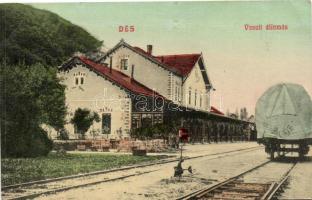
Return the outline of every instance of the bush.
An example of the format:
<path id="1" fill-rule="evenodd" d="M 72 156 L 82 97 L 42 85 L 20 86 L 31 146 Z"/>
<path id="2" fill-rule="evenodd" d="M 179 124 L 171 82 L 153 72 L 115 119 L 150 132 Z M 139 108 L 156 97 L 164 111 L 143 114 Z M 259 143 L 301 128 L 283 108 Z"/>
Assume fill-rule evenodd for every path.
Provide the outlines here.
<path id="1" fill-rule="evenodd" d="M 65 129 L 61 129 L 58 137 L 59 140 L 68 140 L 69 138 L 69 132 Z"/>
<path id="2" fill-rule="evenodd" d="M 29 140 L 30 145 L 25 151 L 27 152 L 25 156 L 28 157 L 46 156 L 52 149 L 53 148 L 53 144 L 52 140 L 49 139 L 46 132 L 44 130 L 40 129 L 36 134 L 34 134 L 31 140 Z"/>
<path id="3" fill-rule="evenodd" d="M 170 125 L 164 124 L 155 124 L 152 126 L 142 127 L 135 129 L 134 128 L 131 132 L 131 137 L 137 138 L 142 140 L 147 139 L 168 139 L 170 134 L 171 133 L 173 129 Z"/>
<path id="4" fill-rule="evenodd" d="M 100 122 L 100 118 L 98 114 L 96 112 L 92 112 L 88 109 L 84 108 L 85 109 L 79 108 L 75 111 L 73 118 L 71 119 L 71 123 L 76 127 L 78 132 L 84 136 L 85 134 L 93 124 L 95 122 L 93 121 Z"/>
<path id="5" fill-rule="evenodd" d="M 33 129 L 28 132 L 27 135 L 25 134 L 18 133 L 15 138 L 11 137 L 6 137 L 6 141 L 2 143 L 2 152 L 1 152 L 3 157 L 30 157 L 45 156 L 51 151 L 53 146 L 53 142 L 47 137 L 47 134 L 43 129 L 39 128 L 37 129 Z"/>

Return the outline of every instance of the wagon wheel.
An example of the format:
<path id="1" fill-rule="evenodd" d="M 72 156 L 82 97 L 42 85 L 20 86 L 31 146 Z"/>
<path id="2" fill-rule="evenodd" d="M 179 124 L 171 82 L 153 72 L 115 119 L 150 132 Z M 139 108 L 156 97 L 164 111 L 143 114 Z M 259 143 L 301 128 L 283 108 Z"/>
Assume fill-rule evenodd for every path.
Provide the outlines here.
<path id="1" fill-rule="evenodd" d="M 286 152 L 284 150 L 281 155 L 281 157 L 285 157 L 286 156 Z"/>
<path id="2" fill-rule="evenodd" d="M 301 143 L 299 146 L 299 152 L 298 150 L 299 155 L 299 159 L 302 160 L 304 157 L 304 147 Z"/>
<path id="3" fill-rule="evenodd" d="M 304 157 L 304 155 L 302 151 L 300 149 L 299 154 L 299 158 L 301 161 Z"/>

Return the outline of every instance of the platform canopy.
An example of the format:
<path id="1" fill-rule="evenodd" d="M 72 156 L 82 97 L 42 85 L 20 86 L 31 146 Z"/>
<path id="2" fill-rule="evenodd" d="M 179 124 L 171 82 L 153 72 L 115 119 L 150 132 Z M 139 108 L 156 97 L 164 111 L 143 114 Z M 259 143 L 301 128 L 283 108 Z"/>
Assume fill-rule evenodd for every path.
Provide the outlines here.
<path id="1" fill-rule="evenodd" d="M 265 137 L 273 138 L 290 140 L 294 140 L 308 138 L 312 138 L 312 105 L 311 98 L 303 87 L 297 84 L 284 83 L 278 84 L 268 89 L 260 98 L 257 102 L 256 107 L 256 115 L 257 139 Z"/>

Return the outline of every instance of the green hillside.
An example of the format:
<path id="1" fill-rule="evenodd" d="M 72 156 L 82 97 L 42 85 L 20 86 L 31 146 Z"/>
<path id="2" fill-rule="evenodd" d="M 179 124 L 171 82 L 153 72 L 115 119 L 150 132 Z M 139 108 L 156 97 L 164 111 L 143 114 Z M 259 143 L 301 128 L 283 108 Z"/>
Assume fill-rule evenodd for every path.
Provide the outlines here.
<path id="1" fill-rule="evenodd" d="M 5 58 L 7 64 L 16 64 L 20 62 L 25 62 L 26 65 L 30 65 L 39 62 L 45 65 L 49 65 L 56 66 L 60 64 L 70 57 L 73 53 L 78 51 L 84 53 L 95 50 L 101 46 L 102 42 L 93 37 L 86 31 L 80 27 L 75 25 L 53 13 L 47 11 L 34 8 L 32 6 L 20 4 L 0 4 L 0 57 L 1 59 Z"/>

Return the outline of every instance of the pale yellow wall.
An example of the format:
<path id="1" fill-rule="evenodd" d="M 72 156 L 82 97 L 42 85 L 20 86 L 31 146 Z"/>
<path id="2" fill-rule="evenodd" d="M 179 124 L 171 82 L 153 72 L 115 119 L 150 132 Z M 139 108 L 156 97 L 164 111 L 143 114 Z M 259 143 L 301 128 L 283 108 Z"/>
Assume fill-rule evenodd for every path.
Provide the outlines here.
<path id="1" fill-rule="evenodd" d="M 205 83 L 198 64 L 197 62 L 196 64 L 185 81 L 183 85 L 183 91 L 184 95 L 183 98 L 183 104 L 187 106 L 188 107 L 196 108 L 197 109 L 209 111 L 210 109 L 210 92 L 206 90 L 205 85 Z M 189 104 L 189 88 L 191 88 L 191 104 Z M 195 107 L 195 105 L 195 91 L 197 91 L 197 102 Z M 200 106 L 200 95 L 202 98 L 202 106 Z"/>
<path id="2" fill-rule="evenodd" d="M 60 76 L 64 78 L 63 83 L 67 86 L 66 91 L 66 103 L 68 107 L 68 111 L 67 120 L 69 122 L 77 108 L 87 108 L 98 113 L 102 118 L 102 113 L 111 113 L 111 133 L 109 136 L 111 138 L 117 138 L 118 136 L 116 131 L 121 128 L 124 135 L 130 130 L 131 105 L 131 101 L 127 96 L 126 92 L 110 82 L 106 80 L 102 77 L 91 71 L 85 67 L 79 66 L 73 68 L 68 72 L 61 72 Z M 74 74 L 80 73 L 85 73 L 84 80 L 84 84 L 79 86 L 75 85 L 75 78 Z M 71 123 L 66 124 L 66 128 L 70 133 L 70 138 L 75 138 L 77 135 L 74 134 L 74 128 Z M 90 130 L 95 129 L 101 130 L 101 122 L 94 124 L 89 130 L 87 135 L 90 137 Z M 106 137 L 107 135 L 100 133 L 100 137 Z"/>
<path id="3" fill-rule="evenodd" d="M 135 64 L 134 73 L 134 78 L 139 82 L 156 91 L 167 98 L 178 104 L 202 110 L 209 111 L 210 109 L 210 92 L 206 90 L 205 83 L 200 70 L 198 63 L 194 67 L 187 78 L 183 83 L 181 77 L 174 74 L 168 71 L 157 65 L 140 55 L 125 47 L 121 47 L 114 52 L 110 55 L 113 59 L 113 69 L 121 71 L 131 77 L 131 65 Z M 121 59 L 126 58 L 128 59 L 128 70 L 121 70 Z M 188 104 L 188 88 L 192 87 L 192 100 L 191 104 Z M 194 98 L 195 90 L 197 90 L 197 103 L 195 107 Z M 110 64 L 110 59 L 109 57 L 102 63 Z M 202 104 L 200 107 L 200 95 L 202 99 Z"/>
<path id="4" fill-rule="evenodd" d="M 131 77 L 131 66 L 135 64 L 134 71 L 134 79 L 146 86 L 156 91 L 168 99 L 175 101 L 174 100 L 174 89 L 177 84 L 181 91 L 182 85 L 182 78 L 178 76 L 173 74 L 170 77 L 170 71 L 166 70 L 158 65 L 153 63 L 149 60 L 140 55 L 125 47 L 121 47 L 114 52 L 110 55 L 113 59 L 113 68 L 117 70 L 121 71 Z M 128 58 L 128 70 L 120 70 L 120 63 L 122 58 Z M 102 63 L 110 64 L 110 59 L 109 57 Z M 173 84 L 170 84 L 170 79 L 171 79 Z"/>

